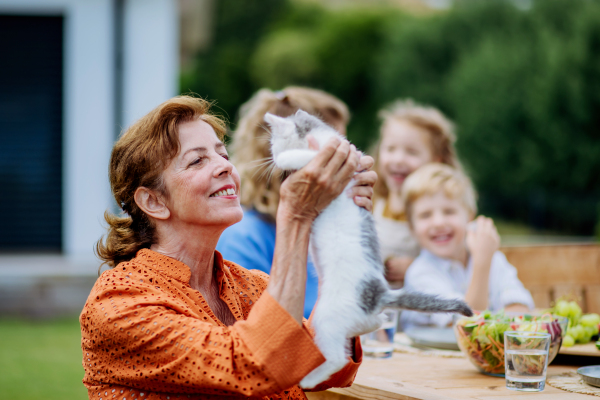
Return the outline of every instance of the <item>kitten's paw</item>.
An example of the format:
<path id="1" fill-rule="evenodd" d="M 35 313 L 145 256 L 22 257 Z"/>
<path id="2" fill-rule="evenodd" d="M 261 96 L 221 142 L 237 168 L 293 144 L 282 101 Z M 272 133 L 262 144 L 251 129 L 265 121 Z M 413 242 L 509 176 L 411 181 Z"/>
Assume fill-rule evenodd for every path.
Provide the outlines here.
<path id="1" fill-rule="evenodd" d="M 299 386 L 303 389 L 311 389 L 315 387 L 329 377 L 323 377 L 315 370 L 307 375 L 300 383 Z"/>
<path id="2" fill-rule="evenodd" d="M 376 315 L 371 317 L 363 323 L 354 327 L 349 333 L 348 338 L 352 337 L 359 336 L 372 332 L 378 329 L 383 324 L 384 320 L 381 316 Z"/>
<path id="3" fill-rule="evenodd" d="M 318 151 L 306 149 L 294 149 L 285 151 L 278 155 L 275 161 L 276 166 L 283 170 L 296 170 L 300 169 L 310 162 L 314 158 Z"/>
<path id="4" fill-rule="evenodd" d="M 334 374 L 339 371 L 345 366 L 347 362 L 347 358 L 344 353 L 342 348 L 342 352 L 337 356 L 335 362 L 329 359 L 318 367 L 312 371 L 300 382 L 300 386 L 304 389 L 311 389 L 315 387 L 319 384 L 327 380 Z"/>

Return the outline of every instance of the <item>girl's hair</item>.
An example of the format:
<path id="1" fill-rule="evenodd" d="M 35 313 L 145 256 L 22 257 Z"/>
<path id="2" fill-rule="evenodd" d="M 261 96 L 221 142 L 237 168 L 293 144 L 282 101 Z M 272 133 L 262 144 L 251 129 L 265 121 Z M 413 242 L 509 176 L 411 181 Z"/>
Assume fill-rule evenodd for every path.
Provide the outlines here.
<path id="1" fill-rule="evenodd" d="M 463 172 L 445 164 L 437 163 L 430 163 L 421 167 L 409 175 L 403 185 L 402 196 L 404 207 L 408 222 L 412 225 L 412 218 L 413 206 L 416 200 L 426 195 L 433 195 L 441 191 L 449 198 L 454 199 L 458 199 L 469 212 L 474 216 L 477 212 L 476 197 L 476 193 L 471 181 Z"/>
<path id="2" fill-rule="evenodd" d="M 245 206 L 256 210 L 274 221 L 279 201 L 279 190 L 283 175 L 282 171 L 276 168 L 270 170 L 268 161 L 271 156 L 269 137 L 269 132 L 263 119 L 266 112 L 283 117 L 290 116 L 300 109 L 320 118 L 325 122 L 335 127 L 341 125 L 346 126 L 349 120 L 349 112 L 347 106 L 340 100 L 334 96 L 320 90 L 301 87 L 287 87 L 281 91 L 275 92 L 268 89 L 262 89 L 255 93 L 252 98 L 241 107 L 239 113 L 239 121 L 231 143 L 232 157 L 232 162 L 237 168 L 241 178 L 241 204 Z"/>
<path id="3" fill-rule="evenodd" d="M 188 96 L 179 96 L 166 101 L 136 122 L 122 134 L 113 147 L 109 167 L 109 177 L 112 193 L 117 203 L 125 213 L 118 216 L 107 211 L 104 215 L 109 231 L 96 244 L 96 255 L 106 264 L 112 268 L 122 261 L 127 261 L 134 257 L 139 249 L 150 247 L 156 240 L 155 227 L 149 217 L 139 208 L 134 199 L 134 194 L 139 187 L 146 187 L 168 196 L 161 174 L 179 151 L 180 147 L 178 128 L 181 123 L 197 120 L 202 120 L 210 125 L 222 141 L 226 131 L 225 122 L 217 116 L 210 113 L 210 103 L 205 100 Z"/>
<path id="4" fill-rule="evenodd" d="M 383 129 L 388 122 L 393 121 L 407 121 L 415 126 L 426 130 L 429 134 L 432 153 L 435 160 L 441 163 L 449 165 L 457 169 L 462 170 L 461 165 L 457 157 L 454 145 L 456 138 L 454 124 L 441 113 L 438 109 L 428 106 L 421 105 L 416 103 L 410 99 L 398 100 L 393 103 L 379 112 L 379 116 L 382 120 L 379 138 L 373 147 L 371 153 L 375 160 L 374 170 L 379 173 L 379 153 L 383 136 Z M 374 188 L 375 196 L 383 198 L 387 198 L 389 191 L 383 178 L 378 180 Z"/>

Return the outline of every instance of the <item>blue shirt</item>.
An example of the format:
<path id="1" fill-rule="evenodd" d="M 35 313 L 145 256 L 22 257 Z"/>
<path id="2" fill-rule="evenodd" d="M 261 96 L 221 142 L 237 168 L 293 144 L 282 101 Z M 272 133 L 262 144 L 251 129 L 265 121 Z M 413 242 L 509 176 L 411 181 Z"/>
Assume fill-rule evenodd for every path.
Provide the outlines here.
<path id="1" fill-rule="evenodd" d="M 261 214 L 253 210 L 244 209 L 244 216 L 242 221 L 226 229 L 221 236 L 216 248 L 222 255 L 224 259 L 231 261 L 249 270 L 257 269 L 269 274 L 272 266 L 275 244 L 276 229 L 275 224 L 261 217 Z M 314 266 L 309 258 L 307 268 L 307 277 L 304 310 L 304 317 L 308 319 L 316 302 L 318 293 L 318 277 Z"/>

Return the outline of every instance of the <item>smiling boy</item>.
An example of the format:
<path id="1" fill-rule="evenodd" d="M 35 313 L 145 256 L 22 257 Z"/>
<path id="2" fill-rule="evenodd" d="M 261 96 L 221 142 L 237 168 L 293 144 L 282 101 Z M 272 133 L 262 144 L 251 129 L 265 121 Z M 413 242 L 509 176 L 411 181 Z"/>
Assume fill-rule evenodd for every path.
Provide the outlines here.
<path id="1" fill-rule="evenodd" d="M 519 280 L 515 269 L 499 250 L 500 239 L 492 219 L 481 216 L 474 220 L 476 209 L 475 193 L 471 182 L 463 173 L 443 164 L 432 163 L 421 167 L 406 179 L 403 189 L 403 198 L 406 214 L 410 227 L 422 250 L 408 269 L 405 280 L 405 288 L 438 295 L 445 298 L 462 298 L 475 310 L 500 310 L 526 312 L 534 307 L 532 297 Z M 453 316 L 444 314 L 426 314 L 407 311 L 402 313 L 402 323 L 405 328 L 412 325 L 435 325 L 441 327 L 449 325 Z"/>

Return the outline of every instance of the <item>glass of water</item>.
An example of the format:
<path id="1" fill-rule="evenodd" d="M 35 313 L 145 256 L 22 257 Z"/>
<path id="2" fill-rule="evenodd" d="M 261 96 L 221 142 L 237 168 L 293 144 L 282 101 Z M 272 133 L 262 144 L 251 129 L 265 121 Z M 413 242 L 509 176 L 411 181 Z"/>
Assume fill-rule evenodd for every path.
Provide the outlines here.
<path id="1" fill-rule="evenodd" d="M 550 333 L 538 332 L 514 331 L 506 331 L 504 334 L 504 346 L 506 387 L 511 390 L 524 391 L 541 391 L 545 389 L 546 374 L 548 362 L 548 356 L 551 337 Z"/>
<path id="2" fill-rule="evenodd" d="M 398 318 L 398 310 L 392 309 L 384 309 L 380 315 L 383 322 L 380 328 L 368 334 L 361 335 L 361 345 L 363 350 L 363 354 L 367 357 L 376 358 L 388 358 L 392 356 L 394 347 L 393 344 Z"/>

